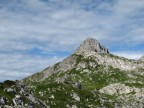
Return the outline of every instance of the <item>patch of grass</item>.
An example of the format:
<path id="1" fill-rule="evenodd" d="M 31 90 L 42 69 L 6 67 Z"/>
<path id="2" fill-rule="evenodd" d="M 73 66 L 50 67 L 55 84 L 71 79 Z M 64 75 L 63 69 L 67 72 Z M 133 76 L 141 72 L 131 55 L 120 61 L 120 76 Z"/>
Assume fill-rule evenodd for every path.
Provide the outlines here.
<path id="1" fill-rule="evenodd" d="M 124 84 L 131 87 L 144 88 L 144 84 L 136 83 L 126 83 Z"/>

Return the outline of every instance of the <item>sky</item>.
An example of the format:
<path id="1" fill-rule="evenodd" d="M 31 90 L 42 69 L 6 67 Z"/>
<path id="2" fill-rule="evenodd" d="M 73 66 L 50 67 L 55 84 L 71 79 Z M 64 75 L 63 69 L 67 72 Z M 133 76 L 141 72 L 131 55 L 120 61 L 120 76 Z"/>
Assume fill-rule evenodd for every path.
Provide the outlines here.
<path id="1" fill-rule="evenodd" d="M 21 79 L 25 77 L 33 74 L 42 70 L 47 67 L 52 65 L 57 62 L 62 60 L 73 53 L 80 43 L 89 37 L 96 38 L 101 44 L 105 46 L 109 49 L 110 53 L 129 58 L 133 59 L 137 59 L 144 55 L 144 0 L 0 0 L 0 81 Z"/>

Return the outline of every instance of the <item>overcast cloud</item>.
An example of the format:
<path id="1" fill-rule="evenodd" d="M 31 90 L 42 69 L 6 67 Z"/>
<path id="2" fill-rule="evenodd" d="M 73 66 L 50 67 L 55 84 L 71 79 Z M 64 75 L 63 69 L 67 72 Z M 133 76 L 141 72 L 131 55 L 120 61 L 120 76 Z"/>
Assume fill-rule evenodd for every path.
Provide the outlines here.
<path id="1" fill-rule="evenodd" d="M 39 71 L 57 62 L 70 55 L 79 45 L 82 41 L 89 37 L 93 37 L 100 41 L 104 45 L 109 48 L 111 53 L 130 58 L 137 59 L 144 54 L 144 0 L 0 0 L 0 65 L 0 81 L 7 79 L 20 79 Z"/>

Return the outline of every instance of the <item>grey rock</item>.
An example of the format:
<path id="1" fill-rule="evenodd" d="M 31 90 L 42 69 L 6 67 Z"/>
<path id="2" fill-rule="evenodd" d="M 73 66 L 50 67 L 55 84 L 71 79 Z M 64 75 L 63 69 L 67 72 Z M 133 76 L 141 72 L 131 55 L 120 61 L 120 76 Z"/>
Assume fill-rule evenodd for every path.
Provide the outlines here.
<path id="1" fill-rule="evenodd" d="M 125 84 L 115 83 L 113 84 L 109 84 L 111 85 L 106 86 L 99 90 L 101 93 L 112 95 L 115 94 L 125 94 L 129 93 L 133 91 L 133 89 L 129 87 L 124 85 Z"/>
<path id="2" fill-rule="evenodd" d="M 92 38 L 89 38 L 85 40 L 80 46 L 80 47 L 77 48 L 75 52 L 76 53 L 80 53 L 91 52 L 104 53 L 109 53 L 108 49 L 101 45 L 96 39 Z"/>
<path id="3" fill-rule="evenodd" d="M 144 88 L 136 88 L 127 86 L 124 84 L 117 83 L 113 83 L 113 84 L 108 85 L 99 90 L 100 93 L 109 94 L 110 95 L 119 94 L 117 95 L 123 94 L 127 94 L 132 92 L 139 93 L 139 94 L 144 92 Z"/>
<path id="4" fill-rule="evenodd" d="M 14 99 L 13 97 L 13 100 L 14 106 L 22 105 L 23 107 L 24 103 L 24 102 L 21 96 L 20 95 L 16 95 Z"/>
<path id="5" fill-rule="evenodd" d="M 5 105 L 7 101 L 7 98 L 3 96 L 1 97 L 0 98 L 0 106 L 3 105 Z"/>
<path id="6" fill-rule="evenodd" d="M 75 88 L 82 89 L 82 85 L 80 83 L 76 82 L 71 85 Z"/>
<path id="7" fill-rule="evenodd" d="M 10 87 L 9 88 L 5 88 L 4 92 L 5 91 L 6 91 L 10 93 L 16 94 L 16 90 Z"/>
<path id="8" fill-rule="evenodd" d="M 35 108 L 34 104 L 32 103 L 31 102 L 28 106 L 28 108 Z"/>
<path id="9" fill-rule="evenodd" d="M 72 98 L 73 98 L 77 101 L 80 101 L 80 96 L 79 98 L 78 94 L 74 93 L 71 94 Z"/>

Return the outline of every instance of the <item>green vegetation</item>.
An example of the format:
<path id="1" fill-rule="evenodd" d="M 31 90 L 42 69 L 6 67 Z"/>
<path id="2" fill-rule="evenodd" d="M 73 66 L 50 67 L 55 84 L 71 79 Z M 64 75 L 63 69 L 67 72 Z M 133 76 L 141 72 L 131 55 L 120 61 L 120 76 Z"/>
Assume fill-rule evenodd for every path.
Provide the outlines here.
<path id="1" fill-rule="evenodd" d="M 105 71 L 105 67 L 101 65 L 98 65 L 93 72 L 90 71 L 86 73 L 87 72 L 83 72 L 79 71 L 74 68 L 66 72 L 58 73 L 54 74 L 42 82 L 35 85 L 36 87 L 36 89 L 34 91 L 36 96 L 42 100 L 45 101 L 46 104 L 55 108 L 60 107 L 58 108 L 64 107 L 68 104 L 69 106 L 76 105 L 79 107 L 90 107 L 87 105 L 100 106 L 101 106 L 100 100 L 98 99 L 103 98 L 107 101 L 102 105 L 108 106 L 107 107 L 111 108 L 116 100 L 116 97 L 114 96 L 101 94 L 97 92 L 91 92 L 94 90 L 98 90 L 107 85 L 112 84 L 110 83 L 115 83 L 117 82 L 122 83 L 127 80 L 128 80 L 128 77 L 126 73 L 125 72 L 118 69 L 113 69 L 115 68 L 110 67 L 106 70 Z M 72 98 L 71 94 L 72 92 L 77 93 L 80 98 L 81 101 L 79 102 Z M 62 83 L 57 83 L 56 80 L 58 78 L 65 78 L 63 77 L 68 76 L 64 79 L 66 80 Z M 82 89 L 77 88 L 72 85 L 75 83 L 80 83 L 82 87 Z M 113 102 L 109 102 L 106 100 L 110 99 L 114 101 Z M 50 97 L 54 95 L 54 99 Z"/>
<path id="2" fill-rule="evenodd" d="M 5 82 L 1 83 L 0 84 L 0 97 L 4 96 L 5 97 L 9 100 L 7 104 L 10 105 L 11 105 L 12 101 L 13 97 L 14 99 L 15 94 L 13 93 L 8 92 L 4 89 L 6 88 L 10 88 L 8 87 L 13 86 L 14 89 L 15 85 L 15 82 L 13 81 L 6 80 Z"/>
<path id="3" fill-rule="evenodd" d="M 41 85 L 37 85 L 37 87 L 35 91 L 35 95 L 42 100 L 45 101 L 46 104 L 54 108 L 65 108 L 67 104 L 68 105 L 72 107 L 72 105 L 76 105 L 78 107 L 83 107 L 81 108 L 89 107 L 89 105 L 96 106 L 98 107 L 102 106 L 100 102 L 100 98 L 107 98 L 107 95 L 103 95 L 96 92 L 94 92 L 84 89 L 78 89 L 74 87 L 73 87 L 69 84 L 62 83 L 58 84 L 60 83 L 53 83 L 55 82 L 47 84 Z M 80 97 L 80 101 L 75 100 L 71 95 L 73 94 L 71 93 L 75 93 Z M 107 106 L 112 106 L 113 104 L 114 103 L 105 102 L 104 104 Z M 44 95 L 41 95 L 42 94 Z"/>

